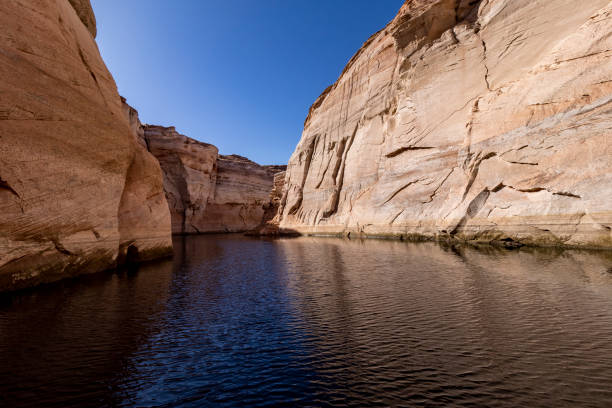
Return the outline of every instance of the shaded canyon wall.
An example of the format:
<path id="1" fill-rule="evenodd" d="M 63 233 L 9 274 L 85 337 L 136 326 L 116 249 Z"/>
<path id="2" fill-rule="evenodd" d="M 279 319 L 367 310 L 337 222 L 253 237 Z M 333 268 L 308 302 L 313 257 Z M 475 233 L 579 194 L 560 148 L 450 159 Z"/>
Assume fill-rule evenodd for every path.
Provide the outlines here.
<path id="1" fill-rule="evenodd" d="M 164 186 L 172 217 L 172 230 L 174 234 L 190 234 L 220 232 L 241 232 L 253 229 L 262 222 L 265 210 L 270 201 L 270 192 L 273 188 L 275 173 L 285 170 L 286 166 L 262 166 L 238 155 L 219 155 L 215 146 L 194 140 L 178 133 L 174 127 L 144 125 L 144 137 L 149 150 L 160 162 L 164 176 Z"/>
<path id="2" fill-rule="evenodd" d="M 313 234 L 332 234 L 472 240 L 486 242 L 511 241 L 527 244 L 602 247 L 612 247 L 612 4 L 607 0 L 585 0 L 578 4 L 571 0 L 408 0 L 391 23 L 371 37 L 348 63 L 339 79 L 318 98 L 309 112 L 300 141 L 289 162 L 284 195 L 279 212 L 280 228 Z"/>
<path id="3" fill-rule="evenodd" d="M 140 259 L 145 260 L 167 255 L 172 249 L 169 209 L 163 192 L 161 171 L 158 162 L 137 142 L 115 84 L 100 55 L 94 37 L 96 31 L 95 20 L 88 0 L 49 0 L 29 1 L 3 0 L 0 7 L 0 290 L 15 289 L 85 273 L 91 273 L 115 267 L 131 246 L 138 249 Z"/>

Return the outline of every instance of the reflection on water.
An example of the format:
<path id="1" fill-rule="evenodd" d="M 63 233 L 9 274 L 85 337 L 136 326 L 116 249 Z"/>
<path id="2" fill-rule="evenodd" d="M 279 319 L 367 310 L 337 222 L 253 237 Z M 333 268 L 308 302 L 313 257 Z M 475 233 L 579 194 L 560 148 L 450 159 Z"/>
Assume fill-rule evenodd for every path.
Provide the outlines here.
<path id="1" fill-rule="evenodd" d="M 316 238 L 257 240 L 234 235 L 177 238 L 175 260 L 141 267 L 138 272 L 96 276 L 0 298 L 0 405 L 13 407 L 158 406 L 420 406 L 610 406 L 612 395 L 612 254 L 574 251 L 474 249 L 370 240 L 362 241 Z"/>

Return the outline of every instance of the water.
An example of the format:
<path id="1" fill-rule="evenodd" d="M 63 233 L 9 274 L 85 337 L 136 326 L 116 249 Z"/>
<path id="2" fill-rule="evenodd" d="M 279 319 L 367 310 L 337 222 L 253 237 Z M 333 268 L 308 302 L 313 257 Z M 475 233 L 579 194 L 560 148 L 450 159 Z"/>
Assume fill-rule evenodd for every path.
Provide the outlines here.
<path id="1" fill-rule="evenodd" d="M 144 266 L 137 272 L 98 275 L 0 298 L 0 405 L 10 407 L 161 406 L 165 407 L 248 406 L 379 406 L 612 407 L 612 253 L 544 250 L 480 250 L 372 240 L 363 241 L 317 238 L 262 240 L 227 235 L 192 237 L 177 240 L 175 260 Z"/>

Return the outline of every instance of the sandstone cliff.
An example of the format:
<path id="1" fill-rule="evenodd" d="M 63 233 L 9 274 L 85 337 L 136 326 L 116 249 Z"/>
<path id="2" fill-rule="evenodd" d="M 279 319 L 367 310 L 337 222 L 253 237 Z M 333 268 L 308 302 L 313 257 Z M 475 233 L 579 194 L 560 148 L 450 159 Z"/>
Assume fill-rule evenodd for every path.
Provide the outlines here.
<path id="1" fill-rule="evenodd" d="M 280 210 L 282 228 L 317 234 L 360 234 L 372 236 L 447 238 L 482 241 L 517 241 L 527 244 L 612 247 L 612 103 L 612 4 L 607 0 L 586 0 L 579 3 L 571 0 L 408 0 L 391 23 L 371 37 L 349 62 L 339 79 L 318 98 L 308 114 L 302 137 L 288 165 L 286 189 Z"/>
<path id="2" fill-rule="evenodd" d="M 246 158 L 236 155 L 225 156 L 221 155 L 218 160 L 216 185 L 214 195 L 210 201 L 206 211 L 203 216 L 205 223 L 201 225 L 204 231 L 228 232 L 242 232 L 250 230 L 258 226 L 262 221 L 266 207 L 270 199 L 270 193 L 273 189 L 275 173 L 284 170 L 285 166 L 262 166 Z"/>
<path id="3" fill-rule="evenodd" d="M 73 7 L 83 24 L 85 25 L 95 39 L 97 33 L 97 27 L 95 15 L 89 0 L 68 0 Z"/>
<path id="4" fill-rule="evenodd" d="M 180 134 L 172 127 L 151 126 L 147 125 L 144 129 L 145 140 L 151 153 L 156 157 L 162 167 L 165 194 L 170 208 L 172 223 L 172 230 L 173 234 L 192 233 L 197 233 L 200 220 L 206 209 L 209 199 L 214 193 L 218 150 L 215 146 L 194 140 Z"/>
<path id="5" fill-rule="evenodd" d="M 161 171 L 155 159 L 135 141 L 137 137 L 131 129 L 113 79 L 102 60 L 94 40 L 95 20 L 88 1 L 49 0 L 41 1 L 0 1 L 0 286 L 0 290 L 20 288 L 79 274 L 96 272 L 114 267 L 131 247 L 138 250 L 140 259 L 148 259 L 167 254 L 171 248 L 170 215 L 163 195 Z"/>
<path id="6" fill-rule="evenodd" d="M 269 195 L 269 200 L 264 206 L 264 213 L 260 224 L 253 229 L 247 232 L 247 235 L 258 236 L 276 236 L 281 235 L 279 224 L 280 217 L 279 210 L 284 191 L 286 171 L 286 170 L 274 174 L 273 187 Z M 283 234 L 288 235 L 289 231 L 285 230 Z"/>
<path id="7" fill-rule="evenodd" d="M 178 133 L 174 127 L 166 127 L 146 125 L 144 129 L 144 134 L 149 150 L 160 162 L 164 176 L 164 186 L 172 217 L 172 229 L 174 234 L 189 234 L 219 232 L 240 232 L 250 230 L 261 223 L 273 184 L 275 173 L 284 170 L 285 166 L 261 166 L 243 157 L 235 155 L 228 156 L 218 155 L 218 150 L 215 146 L 197 141 Z"/>

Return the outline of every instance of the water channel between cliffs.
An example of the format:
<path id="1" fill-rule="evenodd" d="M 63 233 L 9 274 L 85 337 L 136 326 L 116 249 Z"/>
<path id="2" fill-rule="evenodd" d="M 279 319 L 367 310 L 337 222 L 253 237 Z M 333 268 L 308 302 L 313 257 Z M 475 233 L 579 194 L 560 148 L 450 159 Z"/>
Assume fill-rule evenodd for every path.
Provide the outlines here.
<path id="1" fill-rule="evenodd" d="M 86 277 L 25 292 L 2 295 L 0 299 L 0 405 L 13 407 L 124 406 L 410 406 L 606 406 L 612 399 L 612 253 L 548 249 L 480 249 L 405 242 L 306 237 L 269 240 L 230 235 L 176 237 L 174 260 L 145 265 L 136 271 Z"/>

